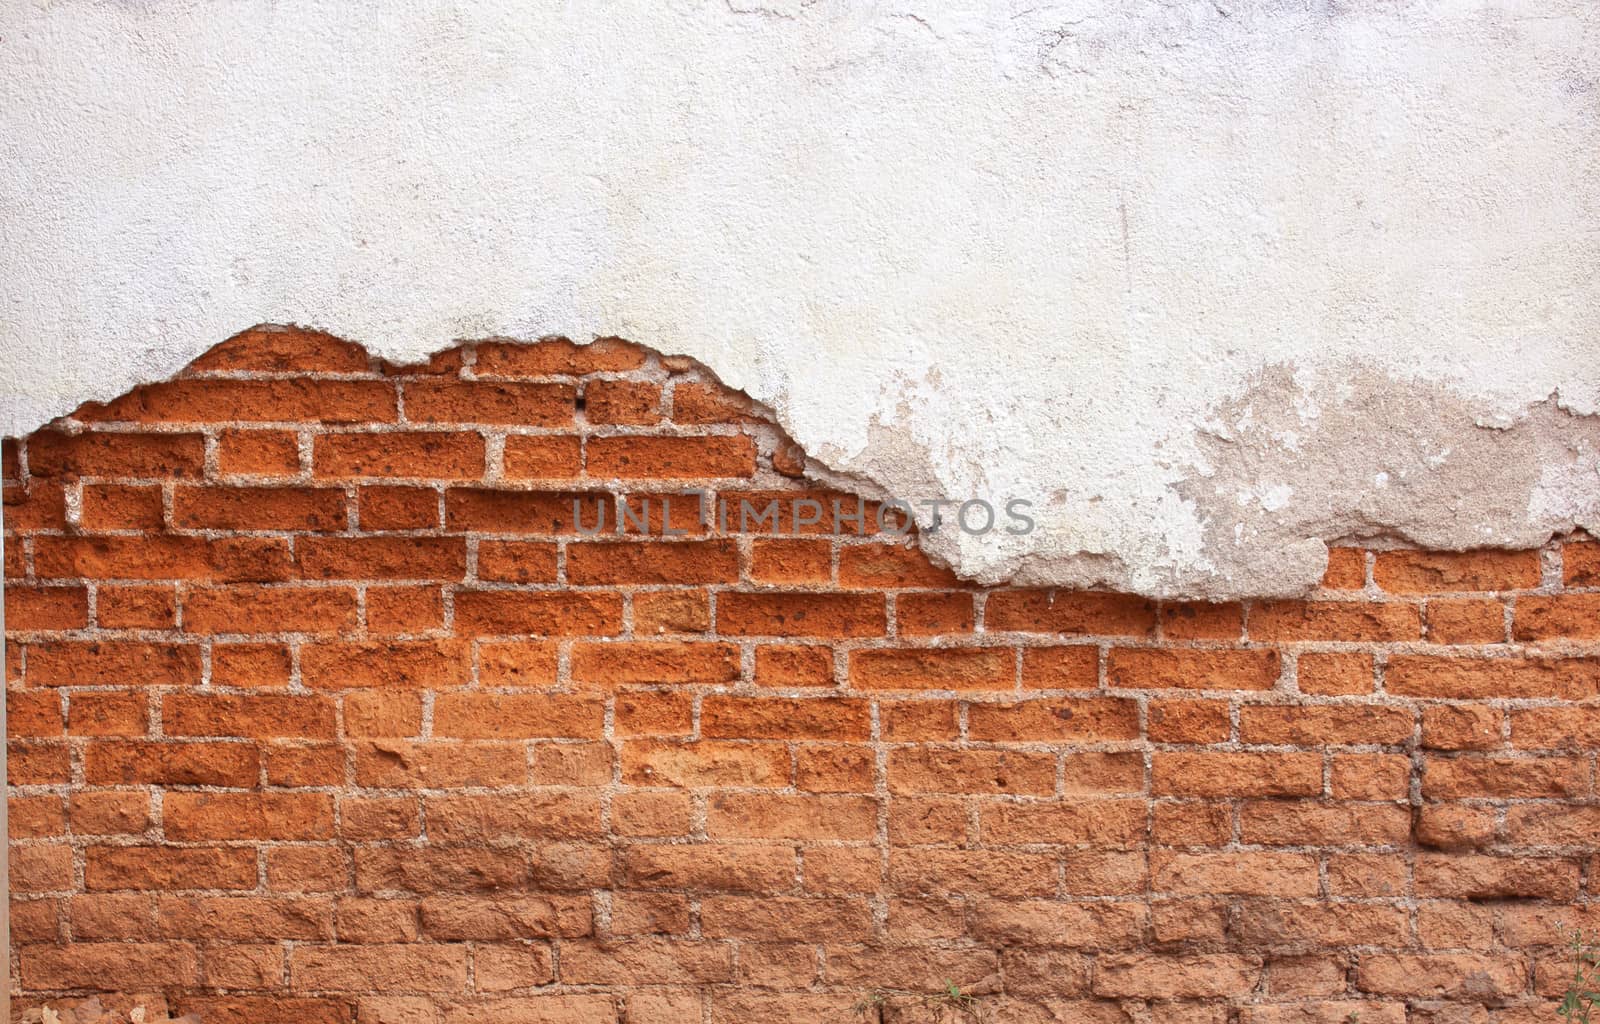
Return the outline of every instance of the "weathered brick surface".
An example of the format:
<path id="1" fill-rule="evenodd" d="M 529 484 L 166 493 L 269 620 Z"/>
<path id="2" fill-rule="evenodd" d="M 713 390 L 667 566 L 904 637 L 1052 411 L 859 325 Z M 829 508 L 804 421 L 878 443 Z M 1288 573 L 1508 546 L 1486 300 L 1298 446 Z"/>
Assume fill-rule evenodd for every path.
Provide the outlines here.
<path id="1" fill-rule="evenodd" d="M 420 1024 L 959 1020 L 965 1003 L 928 1000 L 952 981 L 972 993 L 971 1020 L 1241 1024 L 1516 1022 L 1546 1018 L 1562 977 L 1555 922 L 1595 926 L 1600 818 L 1600 546 L 1580 535 L 1540 552 L 1334 551 L 1322 589 L 1302 600 L 1200 605 L 1101 593 L 968 587 L 925 560 L 873 506 L 796 479 L 803 454 L 698 366 L 619 341 L 468 344 L 415 368 L 372 363 L 358 347 L 313 332 L 258 328 L 226 341 L 177 378 L 98 405 L 4 448 L 13 973 L 24 1007 L 58 995 L 163 990 L 166 1005 L 213 1021 Z M 739 516 L 740 501 L 816 502 L 797 538 Z M 618 535 L 613 494 L 652 530 Z"/>

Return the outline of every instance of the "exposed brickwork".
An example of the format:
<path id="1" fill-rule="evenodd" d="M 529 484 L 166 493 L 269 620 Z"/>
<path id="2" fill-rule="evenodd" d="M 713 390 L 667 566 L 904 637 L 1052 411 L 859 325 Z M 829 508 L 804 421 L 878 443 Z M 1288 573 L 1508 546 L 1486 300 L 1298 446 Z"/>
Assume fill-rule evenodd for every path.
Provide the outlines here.
<path id="1" fill-rule="evenodd" d="M 1435 1024 L 1544 1020 L 1563 981 L 1555 922 L 1596 925 L 1596 752 L 1600 742 L 1600 547 L 1579 537 L 1538 552 L 1335 551 L 1325 589 L 1309 599 L 1197 607 L 1113 594 L 967 588 L 877 527 L 875 508 L 795 480 L 804 457 L 748 404 L 692 365 L 619 342 L 467 345 L 414 368 L 374 365 L 358 347 L 308 332 L 254 330 L 217 347 L 177 379 L 95 406 L 4 450 L 14 972 L 30 1005 L 49 993 L 160 990 L 164 1005 L 218 1022 L 673 1024 L 955 1019 L 964 1005 L 994 1021 Z M 800 539 L 698 518 L 693 486 L 733 499 L 816 498 L 823 516 Z M 652 537 L 587 534 L 606 494 L 651 497 Z M 973 1004 L 926 1002 L 950 981 L 972 992 Z"/>

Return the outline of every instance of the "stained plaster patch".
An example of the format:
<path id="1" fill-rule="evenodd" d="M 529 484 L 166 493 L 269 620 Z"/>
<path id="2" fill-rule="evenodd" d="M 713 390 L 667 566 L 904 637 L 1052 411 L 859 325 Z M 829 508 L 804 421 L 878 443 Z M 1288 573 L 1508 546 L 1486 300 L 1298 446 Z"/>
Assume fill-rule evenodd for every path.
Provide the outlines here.
<path id="1" fill-rule="evenodd" d="M 1025 537 L 927 534 L 929 550 L 967 576 L 1217 597 L 1299 592 L 1317 579 L 1328 540 L 1381 537 L 1448 547 L 1531 544 L 1600 515 L 1594 415 L 1600 411 L 1600 8 L 1583 0 L 1496 4 L 1208 2 L 950 4 L 882 3 L 478 5 L 281 3 L 117 5 L 81 2 L 9 4 L 0 15 L 0 189 L 0 392 L 7 434 L 25 432 L 81 403 L 170 375 L 216 341 L 256 322 L 304 323 L 353 339 L 393 361 L 413 361 L 460 338 L 616 335 L 699 359 L 768 407 L 832 478 L 881 495 L 1035 501 L 1039 529 Z"/>

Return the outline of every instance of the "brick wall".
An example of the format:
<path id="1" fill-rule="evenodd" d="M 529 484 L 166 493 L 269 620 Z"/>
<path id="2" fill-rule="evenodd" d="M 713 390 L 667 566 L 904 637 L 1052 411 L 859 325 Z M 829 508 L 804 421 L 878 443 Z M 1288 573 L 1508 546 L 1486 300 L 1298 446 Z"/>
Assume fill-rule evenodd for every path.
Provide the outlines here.
<path id="1" fill-rule="evenodd" d="M 831 536 L 833 497 L 804 482 L 793 445 L 697 367 L 621 343 L 464 346 L 417 368 L 373 365 L 361 349 L 315 334 L 260 330 L 224 342 L 180 376 L 77 414 L 4 450 L 14 967 L 27 1006 L 52 993 L 155 991 L 206 1021 L 401 1024 L 919 1020 L 1389 1024 L 1544 1020 L 1564 979 L 1555 924 L 1594 924 L 1595 754 L 1600 735 L 1600 545 L 1578 541 L 1522 552 L 1335 551 L 1324 589 L 1310 600 L 1199 606 L 1104 594 L 964 587 L 888 532 Z M 616 490 L 656 500 L 698 486 L 726 495 L 816 495 L 828 512 L 802 540 L 672 521 L 684 538 L 577 534 L 569 496 Z M 952 981 L 973 998 L 930 999 Z"/>

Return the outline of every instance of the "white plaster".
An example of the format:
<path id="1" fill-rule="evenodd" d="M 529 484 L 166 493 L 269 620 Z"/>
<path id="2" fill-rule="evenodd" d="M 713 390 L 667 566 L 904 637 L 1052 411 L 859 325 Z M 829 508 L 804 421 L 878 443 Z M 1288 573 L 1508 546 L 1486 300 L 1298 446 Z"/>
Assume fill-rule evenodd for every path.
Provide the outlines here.
<path id="1" fill-rule="evenodd" d="M 1291 593 L 1315 580 L 1326 539 L 1381 533 L 1439 544 L 1536 543 L 1553 530 L 1600 519 L 1600 480 L 1589 439 L 1600 404 L 1600 132 L 1600 7 L 1587 0 L 1084 0 L 956 5 L 923 0 L 569 4 L 384 2 L 111 3 L 14 0 L 0 14 L 0 182 L 7 208 L 0 222 L 0 394 L 8 433 L 173 372 L 218 340 L 260 321 L 318 326 L 405 360 L 470 336 L 615 335 L 695 356 L 772 408 L 797 440 L 842 480 L 911 497 L 1033 497 L 1041 528 L 1025 538 L 933 536 L 929 548 L 970 576 L 1119 586 L 1155 594 Z M 1487 477 L 1471 461 L 1488 455 L 1517 465 Z"/>

